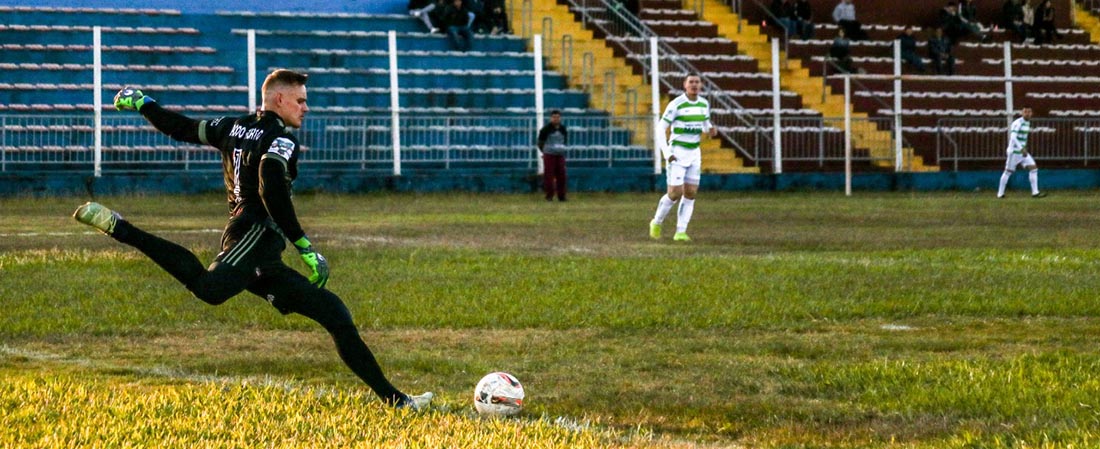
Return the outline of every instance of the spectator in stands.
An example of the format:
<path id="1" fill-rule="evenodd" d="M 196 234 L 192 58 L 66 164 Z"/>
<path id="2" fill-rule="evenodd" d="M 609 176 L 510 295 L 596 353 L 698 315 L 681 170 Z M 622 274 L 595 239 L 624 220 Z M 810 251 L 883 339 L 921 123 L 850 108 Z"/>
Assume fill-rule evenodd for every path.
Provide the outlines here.
<path id="1" fill-rule="evenodd" d="M 852 0 L 841 0 L 834 9 L 832 15 L 834 20 L 845 32 L 848 37 L 852 40 L 863 40 L 867 39 L 867 34 L 862 28 L 862 24 L 857 20 L 856 15 L 855 7 Z"/>
<path id="2" fill-rule="evenodd" d="M 990 39 L 988 35 L 982 31 L 980 27 L 967 21 L 960 15 L 957 4 L 953 1 L 947 3 L 941 11 L 940 16 L 940 25 L 943 29 L 946 36 L 951 41 L 952 45 L 957 45 L 964 37 L 972 35 L 977 36 L 982 42 L 986 42 Z"/>
<path id="3" fill-rule="evenodd" d="M 436 16 L 436 22 L 438 22 L 437 14 L 442 11 L 444 5 L 444 0 L 410 0 L 408 3 L 408 9 L 411 16 L 419 18 L 425 25 L 430 33 L 436 33 L 440 31 L 433 23 L 433 16 Z"/>
<path id="4" fill-rule="evenodd" d="M 841 73 L 850 73 L 854 72 L 853 61 L 851 57 L 850 42 L 847 37 L 844 28 L 839 28 L 829 50 L 829 56 Z"/>
<path id="5" fill-rule="evenodd" d="M 1033 39 L 1036 37 L 1035 18 L 1035 9 L 1031 4 L 1031 0 L 1023 0 L 1022 6 L 1024 27 L 1028 32 L 1028 36 Z"/>
<path id="6" fill-rule="evenodd" d="M 901 53 L 901 59 L 910 64 L 913 68 L 922 73 L 925 73 L 925 66 L 922 58 L 917 52 L 917 42 L 914 36 L 915 31 L 912 26 L 906 26 L 903 33 L 896 37 L 900 41 Z"/>
<path id="7" fill-rule="evenodd" d="M 489 0 L 485 2 L 486 13 L 480 16 L 478 21 L 481 23 L 481 31 L 491 35 L 506 34 L 510 34 L 510 25 L 506 14 L 503 0 Z"/>
<path id="8" fill-rule="evenodd" d="M 1020 0 L 1006 0 L 1002 8 L 1001 26 L 1008 30 L 1022 43 L 1026 41 L 1029 31 L 1024 22 L 1024 7 Z"/>
<path id="9" fill-rule="evenodd" d="M 1032 108 L 1024 107 L 1021 111 L 1021 117 L 1015 120 L 1010 126 L 1005 170 L 1000 179 L 997 198 L 1004 198 L 1006 186 L 1017 166 L 1022 166 L 1027 170 L 1033 198 L 1042 198 L 1047 195 L 1038 189 L 1037 166 L 1029 151 L 1028 144 L 1031 128 Z"/>
<path id="10" fill-rule="evenodd" d="M 965 24 L 969 26 L 975 35 L 979 36 L 980 42 L 989 42 L 991 38 L 986 27 L 982 25 L 977 16 L 977 7 L 973 4 L 974 0 L 963 0 L 959 2 L 959 14 Z"/>
<path id="11" fill-rule="evenodd" d="M 220 152 L 224 168 L 224 179 L 231 211 L 221 239 L 221 250 L 208 268 L 187 248 L 144 231 L 105 206 L 93 201 L 80 206 L 73 215 L 76 220 L 140 251 L 205 303 L 219 305 L 246 290 L 262 298 L 283 314 L 296 313 L 317 322 L 330 334 L 344 363 L 386 403 L 397 408 L 425 409 L 432 398 L 432 393 L 409 397 L 388 381 L 371 351 L 363 341 L 344 302 L 325 287 L 329 278 L 328 263 L 307 237 L 299 221 L 301 210 L 296 211 L 292 194 L 292 182 L 299 177 L 298 162 L 303 148 L 290 130 L 300 128 L 307 113 L 307 75 L 279 68 L 267 76 L 261 87 L 263 111 L 236 117 L 221 117 L 210 120 L 195 120 L 165 108 L 139 90 L 127 87 L 117 93 L 113 103 L 118 110 L 136 110 L 158 130 L 176 140 L 198 145 L 208 145 Z M 281 256 L 289 240 L 311 273 L 308 278 L 284 263 Z M 143 283 L 141 278 L 131 272 L 123 274 L 134 284 Z"/>
<path id="12" fill-rule="evenodd" d="M 1055 8 L 1050 0 L 1042 0 L 1035 10 L 1035 44 L 1051 43 L 1056 38 L 1063 38 L 1058 32 L 1055 23 Z"/>
<path id="13" fill-rule="evenodd" d="M 670 101 L 658 122 L 656 133 L 663 141 L 667 133 L 668 137 L 660 149 L 666 161 L 667 179 L 667 194 L 660 199 L 655 215 L 649 226 L 651 239 L 660 239 L 662 224 L 675 203 L 679 201 L 676 232 L 673 241 L 687 242 L 692 240 L 686 232 L 693 213 L 695 199 L 701 179 L 701 150 L 700 145 L 704 134 L 712 138 L 717 137 L 718 129 L 710 122 L 711 112 L 708 100 L 700 95 L 702 84 L 701 79 L 698 75 L 690 74 L 684 79 L 684 93 Z"/>
<path id="14" fill-rule="evenodd" d="M 795 4 L 797 25 L 799 30 L 798 32 L 800 37 L 805 40 L 813 39 L 815 32 L 815 25 L 813 19 L 812 7 L 809 0 L 797 0 Z"/>
<path id="15" fill-rule="evenodd" d="M 440 16 L 440 24 L 443 26 L 451 40 L 453 46 L 456 50 L 463 51 L 467 51 L 472 48 L 473 34 L 471 30 L 471 26 L 476 16 L 472 12 L 467 9 L 462 0 L 452 0 L 449 4 L 444 7 Z"/>
<path id="16" fill-rule="evenodd" d="M 552 201 L 556 194 L 559 201 L 567 201 L 567 180 L 565 158 L 565 152 L 568 141 L 568 135 L 566 127 L 561 123 L 561 112 L 555 109 L 551 111 L 549 123 L 540 130 L 537 139 L 537 145 L 542 155 L 544 166 L 543 186 L 546 201 Z"/>
<path id="17" fill-rule="evenodd" d="M 942 28 L 936 28 L 928 41 L 927 45 L 929 56 L 932 62 L 934 71 L 938 74 L 943 75 L 954 75 L 955 67 L 955 59 L 952 53 L 952 42 L 944 36 L 944 32 Z"/>
<path id="18" fill-rule="evenodd" d="M 790 0 L 773 0 L 771 5 L 770 12 L 777 22 L 779 30 L 783 31 L 788 38 L 796 33 L 797 29 L 794 3 Z"/>

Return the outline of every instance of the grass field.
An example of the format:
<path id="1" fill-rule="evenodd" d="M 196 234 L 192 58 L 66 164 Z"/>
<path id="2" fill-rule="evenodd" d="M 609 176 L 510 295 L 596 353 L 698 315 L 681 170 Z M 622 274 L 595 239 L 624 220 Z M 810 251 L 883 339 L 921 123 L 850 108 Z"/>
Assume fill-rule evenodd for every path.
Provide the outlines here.
<path id="1" fill-rule="evenodd" d="M 1064 192 L 1042 200 L 964 193 L 859 193 L 851 199 L 832 193 L 703 193 L 697 204 L 690 245 L 670 242 L 674 216 L 666 224 L 666 239 L 654 243 L 645 234 L 658 194 L 576 194 L 569 203 L 547 203 L 533 195 L 453 194 L 300 195 L 296 199 L 305 229 L 333 267 L 329 288 L 348 303 L 364 336 L 397 386 L 411 393 L 436 391 L 436 409 L 416 415 L 387 409 L 343 366 L 321 327 L 299 316 L 282 317 L 264 301 L 245 294 L 214 308 L 199 301 L 139 253 L 79 225 L 68 216 L 85 198 L 0 198 L 0 447 L 473 447 L 1024 448 L 1100 447 L 1100 301 L 1096 301 L 1100 258 L 1097 192 Z M 204 262 L 213 258 L 226 211 L 220 196 L 99 198 L 138 225 L 192 248 Z M 528 408 L 518 420 L 482 420 L 472 411 L 471 390 L 483 373 L 511 371 L 526 384 Z M 287 264 L 302 266 L 288 251 Z"/>

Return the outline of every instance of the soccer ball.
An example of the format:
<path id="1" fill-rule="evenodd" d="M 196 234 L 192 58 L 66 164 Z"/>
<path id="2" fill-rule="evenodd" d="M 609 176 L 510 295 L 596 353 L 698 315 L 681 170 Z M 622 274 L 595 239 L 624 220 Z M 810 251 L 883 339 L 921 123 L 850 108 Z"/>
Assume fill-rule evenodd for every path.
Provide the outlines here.
<path id="1" fill-rule="evenodd" d="M 519 413 L 523 407 L 523 400 L 525 395 L 523 387 L 517 378 L 506 372 L 494 372 L 485 376 L 479 381 L 474 390 L 474 404 L 477 411 L 482 415 L 497 416 L 511 416 Z"/>

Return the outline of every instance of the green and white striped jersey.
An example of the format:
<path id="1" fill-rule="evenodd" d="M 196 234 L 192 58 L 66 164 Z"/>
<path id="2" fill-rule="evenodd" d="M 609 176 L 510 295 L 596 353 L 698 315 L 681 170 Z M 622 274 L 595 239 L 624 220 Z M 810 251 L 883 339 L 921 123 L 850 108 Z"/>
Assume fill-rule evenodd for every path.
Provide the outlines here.
<path id="1" fill-rule="evenodd" d="M 1022 117 L 1020 117 L 1013 122 L 1010 127 L 1008 147 L 1008 151 L 1016 154 L 1020 154 L 1026 150 L 1030 129 L 1030 121 L 1026 120 Z"/>
<path id="2" fill-rule="evenodd" d="M 697 150 L 700 145 L 702 134 L 711 128 L 709 102 L 701 96 L 697 96 L 695 101 L 689 100 L 685 93 L 670 101 L 661 118 L 672 129 L 668 142 L 669 149 L 676 149 Z"/>

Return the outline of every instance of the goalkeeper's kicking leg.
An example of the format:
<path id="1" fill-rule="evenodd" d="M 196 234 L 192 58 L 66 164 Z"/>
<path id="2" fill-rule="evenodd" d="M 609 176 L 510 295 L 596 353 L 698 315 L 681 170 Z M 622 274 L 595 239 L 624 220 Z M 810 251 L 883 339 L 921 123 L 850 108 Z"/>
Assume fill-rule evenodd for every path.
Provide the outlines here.
<path id="1" fill-rule="evenodd" d="M 281 263 L 281 252 L 286 248 L 283 236 L 261 223 L 234 219 L 228 224 L 222 239 L 223 248 L 209 270 L 205 269 L 193 253 L 179 245 L 146 232 L 129 223 L 114 211 L 96 203 L 86 203 L 73 214 L 75 219 L 141 251 L 188 288 L 196 297 L 212 305 L 220 304 L 246 289 L 271 303 L 282 313 L 299 313 L 321 324 L 332 337 L 342 361 L 386 403 L 416 409 L 426 408 L 433 396 L 431 392 L 412 397 L 399 391 L 386 379 L 374 355 L 360 337 L 346 306 L 335 294 L 316 286 L 299 273 Z"/>
<path id="2" fill-rule="evenodd" d="M 114 211 L 96 203 L 87 203 L 79 208 L 73 215 L 76 220 L 97 229 L 118 241 L 138 249 L 185 286 L 198 298 L 210 304 L 216 305 L 243 291 L 254 275 L 227 264 L 215 262 L 209 271 L 203 266 L 196 256 L 187 249 L 177 244 L 146 232 L 131 224 Z M 231 239 L 227 228 L 227 234 L 223 238 L 223 243 L 230 243 L 237 239 Z"/>

